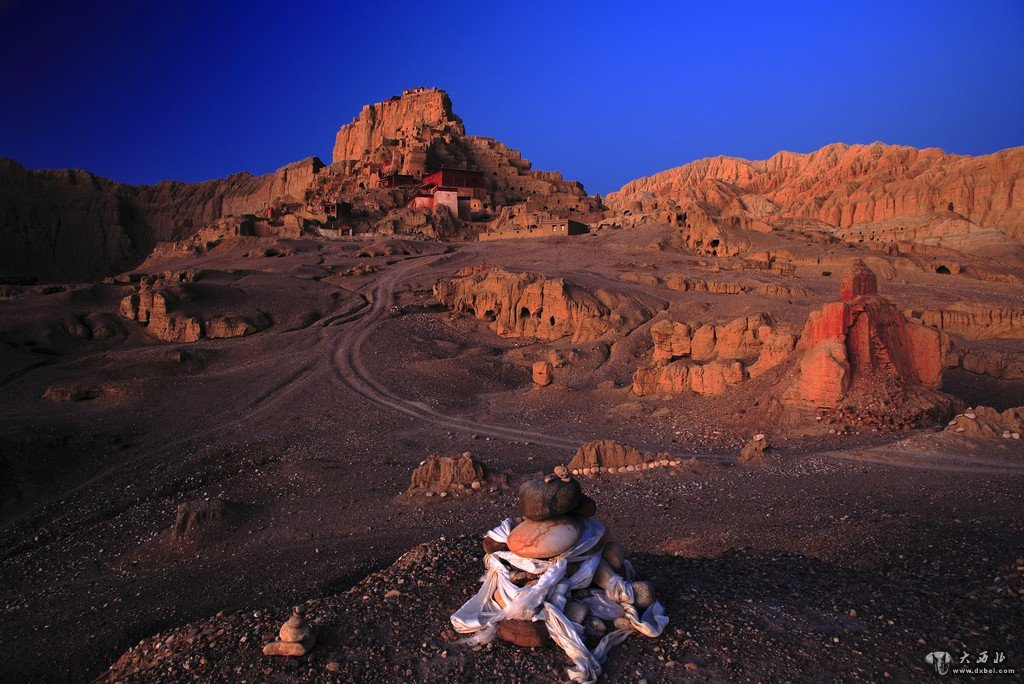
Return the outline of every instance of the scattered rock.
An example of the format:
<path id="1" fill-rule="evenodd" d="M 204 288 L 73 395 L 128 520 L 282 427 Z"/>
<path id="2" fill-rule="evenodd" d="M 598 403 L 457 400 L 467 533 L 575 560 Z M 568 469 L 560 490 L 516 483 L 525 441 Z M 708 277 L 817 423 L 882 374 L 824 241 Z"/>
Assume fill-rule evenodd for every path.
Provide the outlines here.
<path id="1" fill-rule="evenodd" d="M 747 464 L 757 462 L 764 458 L 765 453 L 769 451 L 771 447 L 763 435 L 759 435 L 761 439 L 755 438 L 744 445 L 739 458 L 739 462 Z"/>

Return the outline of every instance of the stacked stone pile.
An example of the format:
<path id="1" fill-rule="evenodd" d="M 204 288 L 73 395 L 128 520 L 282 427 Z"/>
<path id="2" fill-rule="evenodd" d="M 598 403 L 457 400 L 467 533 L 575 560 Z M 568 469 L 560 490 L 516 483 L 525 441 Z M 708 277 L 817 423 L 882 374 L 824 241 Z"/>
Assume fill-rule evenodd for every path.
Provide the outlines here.
<path id="1" fill-rule="evenodd" d="M 567 672 L 572 682 L 595 682 L 609 650 L 635 631 L 650 637 L 658 636 L 669 622 L 650 582 L 638 581 L 621 545 L 610 540 L 606 529 L 595 517 L 597 504 L 583 493 L 578 481 L 561 465 L 550 475 L 524 483 L 519 490 L 519 504 L 524 517 L 515 524 L 509 518 L 483 538 L 485 574 L 482 588 L 450 618 L 456 630 L 466 636 L 461 642 L 474 646 L 499 638 L 522 647 L 537 647 L 555 641 L 575 663 Z"/>
<path id="2" fill-rule="evenodd" d="M 315 644 L 317 638 L 305 620 L 305 610 L 301 607 L 296 605 L 291 616 L 282 626 L 279 631 L 279 639 L 264 645 L 263 654 L 270 656 L 302 656 L 308 654 Z"/>

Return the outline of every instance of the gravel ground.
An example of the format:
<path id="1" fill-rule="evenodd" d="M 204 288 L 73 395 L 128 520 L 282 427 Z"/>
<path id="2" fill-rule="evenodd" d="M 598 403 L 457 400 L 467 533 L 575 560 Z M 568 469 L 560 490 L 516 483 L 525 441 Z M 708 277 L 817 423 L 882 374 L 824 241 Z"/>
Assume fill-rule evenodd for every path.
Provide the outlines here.
<path id="1" fill-rule="evenodd" d="M 747 681 L 867 681 L 920 679 L 931 674 L 924 655 L 933 650 L 988 650 L 1009 653 L 1005 666 L 1012 666 L 1024 628 L 1023 604 L 1003 587 L 980 586 L 965 595 L 962 585 L 951 586 L 942 576 L 902 577 L 844 568 L 797 553 L 771 554 L 747 548 L 708 558 L 645 554 L 635 557 L 639 572 L 654 579 L 671 620 L 664 634 L 655 640 L 636 635 L 611 653 L 605 681 L 673 681 L 685 679 Z M 290 611 L 287 607 L 224 614 L 149 638 L 124 654 L 100 680 L 180 682 L 209 681 L 429 681 L 558 682 L 564 678 L 565 656 L 554 646 L 527 650 L 498 641 L 472 650 L 453 643 L 447 616 L 475 591 L 483 557 L 476 538 L 462 537 L 418 546 L 385 571 L 372 574 L 344 594 L 305 602 L 307 616 L 319 636 L 318 645 L 302 658 L 269 658 L 261 655 L 261 645 L 271 640 Z"/>

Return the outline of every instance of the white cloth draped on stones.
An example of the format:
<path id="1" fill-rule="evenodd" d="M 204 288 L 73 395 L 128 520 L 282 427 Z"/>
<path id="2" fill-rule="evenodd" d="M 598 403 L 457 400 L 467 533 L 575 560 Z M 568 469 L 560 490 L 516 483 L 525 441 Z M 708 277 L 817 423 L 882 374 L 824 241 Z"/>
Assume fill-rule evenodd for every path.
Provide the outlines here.
<path id="1" fill-rule="evenodd" d="M 456 632 L 467 635 L 460 643 L 471 645 L 486 644 L 495 638 L 498 623 L 505 619 L 544 621 L 550 636 L 574 663 L 567 673 L 571 681 L 586 684 L 596 682 L 610 649 L 621 643 L 634 631 L 649 637 L 659 636 L 669 621 L 660 602 L 655 602 L 640 616 L 633 604 L 633 568 L 627 560 L 623 567 L 626 577 L 614 574 L 604 590 L 591 586 L 594 574 L 600 562 L 603 545 L 598 545 L 605 532 L 605 526 L 593 518 L 585 518 L 586 525 L 575 545 L 559 556 L 546 560 L 524 558 L 510 551 L 500 551 L 484 556 L 486 571 L 479 591 L 450 617 Z M 624 616 L 631 625 L 608 632 L 591 652 L 582 640 L 583 627 L 567 618 L 563 612 L 571 591 L 585 589 L 588 594 L 580 599 L 596 617 L 611 620 Z M 520 587 L 511 582 L 509 566 L 540 576 L 534 584 Z M 485 535 L 505 544 L 513 526 L 512 519 L 507 519 Z M 579 563 L 579 568 L 570 576 L 566 576 L 568 564 Z M 496 591 L 506 605 L 503 609 L 494 599 Z"/>

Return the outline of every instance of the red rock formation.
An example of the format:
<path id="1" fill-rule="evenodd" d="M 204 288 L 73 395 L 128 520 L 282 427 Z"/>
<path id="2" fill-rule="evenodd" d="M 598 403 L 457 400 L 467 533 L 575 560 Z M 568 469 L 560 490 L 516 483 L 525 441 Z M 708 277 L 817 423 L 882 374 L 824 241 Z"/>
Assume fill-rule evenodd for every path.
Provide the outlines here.
<path id="1" fill-rule="evenodd" d="M 450 98 L 444 91 L 431 88 L 405 90 L 401 97 L 394 97 L 380 103 L 365 106 L 353 121 L 341 127 L 337 135 L 333 153 L 333 164 L 374 165 L 382 172 L 408 174 L 419 178 L 428 171 L 428 155 L 438 155 L 449 151 L 440 149 L 466 133 L 462 120 L 453 113 Z"/>
<path id="2" fill-rule="evenodd" d="M 634 375 L 632 390 L 638 396 L 679 393 L 689 391 L 707 395 L 719 395 L 748 378 L 758 377 L 788 357 L 796 344 L 796 336 L 778 331 L 771 317 L 765 313 L 736 319 L 720 326 L 706 324 L 696 327 L 685 323 L 661 320 L 650 327 L 654 348 L 652 356 L 653 365 L 639 368 Z"/>
<path id="3" fill-rule="evenodd" d="M 764 162 L 722 157 L 704 159 L 631 182 L 606 199 L 615 207 L 649 193 L 664 200 L 673 199 L 678 203 L 711 200 L 711 204 L 721 206 L 723 197 L 749 203 L 751 196 L 760 197 L 756 210 L 746 212 L 767 220 L 776 217 L 811 218 L 842 227 L 900 217 L 952 210 L 979 225 L 1002 226 L 1020 236 L 1024 222 L 1024 148 L 1013 148 L 978 157 L 947 154 L 936 148 L 919 149 L 876 143 L 869 145 L 831 144 L 807 155 L 781 151 Z"/>
<path id="4" fill-rule="evenodd" d="M 856 297 L 874 295 L 878 293 L 877 277 L 861 260 L 857 258 L 843 274 L 841 280 L 841 301 L 846 302 L 850 301 Z"/>
<path id="5" fill-rule="evenodd" d="M 551 279 L 532 274 L 514 274 L 501 269 L 494 268 L 439 281 L 434 288 L 434 296 L 448 308 L 490 322 L 493 330 L 501 337 L 532 337 L 547 341 L 570 337 L 574 343 L 596 340 L 607 333 L 632 329 L 649 318 L 650 312 L 635 300 L 601 290 L 593 294 L 561 279 Z"/>
<path id="6" fill-rule="evenodd" d="M 974 251 L 974 242 L 979 241 L 978 249 L 998 256 L 997 250 L 1013 242 L 983 229 L 996 229 L 1018 240 L 1024 238 L 1024 146 L 977 157 L 947 154 L 935 148 L 921 149 L 877 143 L 853 146 L 836 143 L 805 155 L 782 151 L 762 162 L 721 156 L 705 159 L 630 182 L 605 198 L 609 205 L 620 212 L 647 213 L 651 218 L 683 227 L 690 248 L 709 255 L 708 231 L 720 231 L 717 257 L 735 250 L 728 243 L 743 237 L 734 228 L 761 229 L 765 226 L 817 224 L 842 229 L 839 234 L 849 241 L 909 239 L 950 245 L 961 251 Z M 887 226 L 876 235 L 874 225 L 897 218 L 928 217 L 929 221 Z M 970 225 L 948 226 L 949 219 L 963 219 Z"/>
<path id="7" fill-rule="evenodd" d="M 931 391 L 940 387 L 947 342 L 938 331 L 907 321 L 898 308 L 877 294 L 877 285 L 874 275 L 860 260 L 855 260 L 842 276 L 842 301 L 829 304 L 810 314 L 797 347 L 802 356 L 793 382 L 783 394 L 783 400 L 788 403 L 810 407 L 833 408 L 852 401 L 866 401 L 884 404 L 895 410 L 912 398 L 909 408 L 923 414 L 950 406 L 944 395 Z"/>

